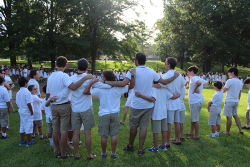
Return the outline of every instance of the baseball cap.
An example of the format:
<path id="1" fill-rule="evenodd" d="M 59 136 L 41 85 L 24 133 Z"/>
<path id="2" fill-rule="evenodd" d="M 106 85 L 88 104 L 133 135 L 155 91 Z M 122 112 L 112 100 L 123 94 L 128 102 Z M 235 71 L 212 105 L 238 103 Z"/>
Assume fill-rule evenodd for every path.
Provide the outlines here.
<path id="1" fill-rule="evenodd" d="M 77 64 L 79 70 L 81 71 L 85 71 L 87 69 L 88 65 L 88 61 L 84 58 L 83 58 L 79 60 Z"/>

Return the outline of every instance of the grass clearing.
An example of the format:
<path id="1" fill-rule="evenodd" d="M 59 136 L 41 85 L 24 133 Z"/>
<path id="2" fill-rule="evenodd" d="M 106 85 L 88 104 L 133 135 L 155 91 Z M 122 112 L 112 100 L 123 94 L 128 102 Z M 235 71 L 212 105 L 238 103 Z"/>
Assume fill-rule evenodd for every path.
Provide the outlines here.
<path id="1" fill-rule="evenodd" d="M 83 166 L 164 166 L 245 166 L 249 166 L 250 164 L 248 159 L 250 148 L 250 136 L 249 131 L 245 131 L 243 136 L 238 133 L 238 129 L 234 121 L 230 131 L 231 135 L 227 136 L 220 133 L 220 138 L 215 139 L 207 138 L 205 135 L 211 134 L 211 128 L 208 124 L 208 119 L 207 104 L 215 93 L 212 87 L 205 87 L 203 93 L 205 99 L 200 116 L 200 133 L 201 139 L 196 141 L 186 139 L 181 147 L 171 144 L 171 148 L 164 152 L 160 150 L 159 153 L 152 153 L 147 151 L 148 148 L 153 146 L 153 136 L 151 132 L 151 123 L 147 130 L 147 137 L 144 146 L 144 150 L 147 152 L 142 156 L 137 156 L 137 151 L 131 152 L 123 151 L 121 148 L 127 145 L 129 136 L 128 115 L 125 124 L 120 126 L 120 132 L 118 135 L 117 154 L 118 154 L 116 161 L 113 161 L 110 156 L 111 152 L 110 138 L 108 138 L 108 143 L 107 150 L 108 156 L 105 160 L 101 158 L 101 138 L 98 134 L 98 123 L 99 99 L 93 99 L 93 105 L 95 116 L 96 125 L 92 130 L 92 153 L 97 155 L 96 159 L 89 161 L 86 160 L 87 154 L 85 145 L 79 146 L 79 151 L 82 157 L 79 161 L 76 161 L 72 158 L 62 160 L 55 158 L 56 154 L 53 152 L 53 148 L 49 146 L 49 142 L 45 139 L 41 140 L 37 136 L 33 141 L 37 142 L 37 144 L 29 147 L 22 147 L 18 145 L 20 141 L 19 130 L 19 126 L 20 122 L 18 113 L 10 113 L 9 116 L 11 129 L 6 132 L 11 136 L 5 140 L 0 140 L 0 148 L 3 150 L 0 152 L 1 162 L 1 166 Z M 247 96 L 248 90 L 244 87 L 238 109 L 238 114 L 243 127 L 245 124 L 245 114 L 247 107 Z M 184 125 L 184 133 L 190 130 L 190 113 L 187 95 L 187 87 L 185 103 L 186 109 L 186 121 Z M 221 115 L 222 119 L 221 124 L 221 132 L 224 132 L 226 127 L 226 119 L 223 115 L 223 111 L 221 111 Z M 120 119 L 122 119 L 124 105 L 125 105 L 126 100 L 123 96 L 121 99 Z M 44 115 L 43 118 L 43 124 L 44 134 L 47 134 L 47 126 Z M 137 134 L 134 145 L 136 150 L 138 149 L 139 141 L 139 137 Z M 81 130 L 81 140 L 84 144 L 84 132 Z M 172 126 L 172 133 L 171 137 L 174 137 L 174 126 Z M 159 145 L 161 141 L 161 137 L 159 137 Z M 74 153 L 73 150 L 67 153 Z M 18 86 L 14 88 L 18 90 Z M 16 103 L 14 106 L 17 109 Z M 221 108 L 223 109 L 223 104 Z"/>

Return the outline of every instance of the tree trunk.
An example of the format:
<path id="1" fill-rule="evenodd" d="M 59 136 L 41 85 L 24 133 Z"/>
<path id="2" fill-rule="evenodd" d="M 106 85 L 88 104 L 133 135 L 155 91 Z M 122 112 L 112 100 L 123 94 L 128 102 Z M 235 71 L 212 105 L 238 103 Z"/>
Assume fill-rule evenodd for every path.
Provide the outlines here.
<path id="1" fill-rule="evenodd" d="M 239 66 L 238 65 L 238 60 L 239 62 L 238 58 L 239 60 L 239 55 L 237 53 L 235 63 L 235 67 Z"/>
<path id="2" fill-rule="evenodd" d="M 32 62 L 30 57 L 28 57 L 28 64 L 30 68 L 31 70 L 32 68 Z"/>
<path id="3" fill-rule="evenodd" d="M 184 50 L 180 58 L 180 69 L 184 70 L 183 69 L 183 67 L 184 57 Z"/>
<path id="4" fill-rule="evenodd" d="M 96 56 L 97 52 L 96 41 L 97 31 L 97 27 L 94 27 L 90 29 L 91 37 L 92 41 L 91 44 L 90 48 L 91 46 L 91 54 L 90 52 L 91 56 L 91 73 L 94 74 L 95 72 L 95 68 Z"/>
<path id="5" fill-rule="evenodd" d="M 55 55 L 53 54 L 50 55 L 51 63 L 51 69 L 52 71 L 55 67 Z"/>
<path id="6" fill-rule="evenodd" d="M 224 68 L 225 64 L 223 62 L 222 64 L 222 72 L 224 72 Z"/>

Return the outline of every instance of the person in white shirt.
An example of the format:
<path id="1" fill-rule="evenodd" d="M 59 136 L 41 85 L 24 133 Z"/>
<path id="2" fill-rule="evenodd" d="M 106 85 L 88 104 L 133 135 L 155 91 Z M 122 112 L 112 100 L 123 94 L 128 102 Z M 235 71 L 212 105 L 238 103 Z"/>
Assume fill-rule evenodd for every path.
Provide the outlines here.
<path id="1" fill-rule="evenodd" d="M 40 89 L 39 83 L 37 81 L 39 78 L 39 74 L 37 70 L 31 70 L 30 73 L 30 79 L 28 83 L 28 86 L 32 85 L 36 86 L 37 90 L 37 91 L 36 95 L 40 98 L 41 98 Z"/>
<path id="2" fill-rule="evenodd" d="M 120 69 L 119 74 L 119 81 L 123 81 L 124 77 L 122 72 L 121 71 Z"/>
<path id="3" fill-rule="evenodd" d="M 84 94 L 91 94 L 92 96 L 96 96 L 100 99 L 99 114 L 98 112 L 99 118 L 99 126 L 98 133 L 101 137 L 102 154 L 102 158 L 105 158 L 107 155 L 106 146 L 107 148 L 107 138 L 110 134 L 111 140 L 111 144 L 112 150 L 111 157 L 114 161 L 115 160 L 117 155 L 116 156 L 117 135 L 120 131 L 119 117 L 120 105 L 120 99 L 122 94 L 127 93 L 129 88 L 128 86 L 122 87 L 113 87 L 110 89 L 105 89 L 95 88 L 90 90 L 92 84 L 98 81 L 98 79 L 94 78 L 86 88 L 84 91 Z M 103 78 L 102 76 L 103 81 L 115 81 L 115 76 L 112 70 L 105 70 L 103 73 Z M 134 78 L 131 82 L 132 88 L 134 85 Z"/>
<path id="4" fill-rule="evenodd" d="M 250 76 L 248 74 L 247 79 L 250 79 Z"/>
<path id="5" fill-rule="evenodd" d="M 1 126 L 2 135 L 1 139 L 5 139 L 9 137 L 6 133 L 6 128 L 8 125 L 9 120 L 8 113 L 9 112 L 11 111 L 10 99 L 7 91 L 5 87 L 4 86 L 4 79 L 1 75 L 0 77 L 0 128 Z"/>
<path id="6" fill-rule="evenodd" d="M 167 114 L 168 129 L 167 136 L 167 141 L 166 146 L 169 147 L 170 147 L 170 142 L 171 128 L 171 124 L 174 124 L 175 126 L 175 141 L 171 143 L 181 145 L 180 136 L 180 124 L 179 126 L 180 120 L 180 108 L 181 110 L 180 102 L 180 98 L 176 98 L 176 99 L 168 101 Z M 183 78 L 181 74 L 173 81 L 165 86 L 171 94 L 176 95 L 180 93 L 180 88 L 184 86 L 185 86 L 186 82 Z M 164 79 L 168 79 L 174 76 L 175 68 L 177 64 L 177 59 L 172 57 L 169 58 L 168 57 L 165 63 L 165 69 L 168 70 L 166 74 L 162 75 L 163 80 Z"/>
<path id="7" fill-rule="evenodd" d="M 180 94 L 176 95 L 171 94 L 167 89 L 161 88 L 156 88 L 152 87 L 153 93 L 151 97 L 145 96 L 138 92 L 135 92 L 135 96 L 138 97 L 142 98 L 150 102 L 154 102 L 154 108 L 151 115 L 151 130 L 153 134 L 153 137 L 154 145 L 152 148 L 148 148 L 148 151 L 154 152 L 158 152 L 158 142 L 159 134 L 161 131 L 162 135 L 162 143 L 159 147 L 164 151 L 168 150 L 167 149 L 167 147 L 165 144 L 167 136 L 168 127 L 167 114 L 167 108 L 166 101 L 170 101 L 170 99 L 175 99 L 180 97 Z"/>
<path id="8" fill-rule="evenodd" d="M 69 96 L 64 97 L 59 100 L 54 101 L 56 102 L 52 102 L 51 111 L 52 115 L 53 137 L 53 143 L 56 148 L 58 152 L 58 158 L 64 159 L 70 156 L 66 155 L 67 139 L 67 134 L 69 129 L 70 131 L 71 127 L 71 113 L 72 111 L 71 106 L 69 100 Z M 59 94 L 63 89 L 68 87 L 69 89 L 74 90 L 81 86 L 84 81 L 88 79 L 92 79 L 94 77 L 91 75 L 87 75 L 75 83 L 72 83 L 72 82 L 67 74 L 63 73 L 67 66 L 67 60 L 65 57 L 61 56 L 59 57 L 58 57 L 56 62 L 57 68 L 58 66 L 57 71 L 52 74 L 48 80 L 47 87 L 46 95 L 46 99 L 48 99 L 51 95 L 51 97 L 59 95 Z M 59 143 L 59 131 L 61 134 L 61 140 Z"/>
<path id="9" fill-rule="evenodd" d="M 199 115 L 203 104 L 204 98 L 202 94 L 203 88 L 203 84 L 200 78 L 196 75 L 198 71 L 198 67 L 196 66 L 192 66 L 188 68 L 188 75 L 190 78 L 190 82 L 188 94 L 189 98 L 190 113 L 191 121 L 191 127 L 190 132 L 184 134 L 187 134 L 191 136 L 186 139 L 193 139 L 195 140 L 200 139 L 199 134 Z M 193 135 L 193 130 L 195 130 L 195 135 Z M 205 80 L 204 82 L 206 82 Z"/>
<path id="10" fill-rule="evenodd" d="M 132 99 L 133 97 L 134 92 L 135 94 L 134 89 L 131 89 L 129 90 L 127 96 L 128 94 L 127 100 L 124 107 L 123 119 L 120 121 L 120 124 L 124 125 L 125 123 L 126 118 L 127 116 L 128 108 L 132 107 L 131 106 Z M 126 95 L 125 93 L 124 95 Z"/>
<path id="11" fill-rule="evenodd" d="M 47 108 L 45 105 L 46 103 L 46 99 L 43 99 L 42 102 L 41 109 L 42 113 L 45 113 L 46 118 L 47 128 L 48 134 L 46 136 L 50 143 L 50 146 L 53 146 L 53 142 L 52 135 L 53 131 L 52 124 L 52 120 L 51 122 L 52 118 L 51 111 L 51 106 L 50 104 Z M 45 94 L 46 94 L 46 90 L 47 86 L 46 84 L 42 89 Z"/>
<path id="12" fill-rule="evenodd" d="M 227 80 L 227 77 L 225 73 L 222 74 L 222 80 L 224 86 Z"/>
<path id="13" fill-rule="evenodd" d="M 35 85 L 29 85 L 28 88 L 29 91 L 31 92 L 33 100 L 32 104 L 34 113 L 33 114 L 33 133 L 32 138 L 35 138 L 36 128 L 38 128 L 39 133 L 41 141 L 42 139 L 43 141 L 43 125 L 42 116 L 41 107 L 42 99 L 37 96 L 37 89 Z M 43 113 L 44 115 L 46 114 L 44 113 Z"/>
<path id="14" fill-rule="evenodd" d="M 161 83 L 165 85 L 171 82 L 176 78 L 179 76 L 179 72 L 176 72 L 174 76 L 172 78 L 168 79 L 163 79 L 153 70 L 145 66 L 146 58 L 145 54 L 138 52 L 134 58 L 135 62 L 136 67 L 137 66 L 135 75 L 130 73 L 132 72 L 128 72 L 125 79 L 122 81 L 114 82 L 116 81 L 108 81 L 105 83 L 115 86 L 123 87 L 127 85 L 130 81 L 132 77 L 135 78 L 135 84 L 134 88 L 135 92 L 138 92 L 146 96 L 151 96 L 152 94 L 152 89 L 153 81 Z M 134 146 L 134 141 L 137 134 L 137 128 L 140 127 L 139 138 L 139 144 L 138 155 L 142 155 L 146 152 L 143 149 L 143 145 L 146 137 L 148 124 L 149 124 L 149 118 L 153 109 L 153 102 L 149 102 L 141 98 L 134 95 L 131 104 L 129 118 L 129 124 L 130 130 L 129 143 L 127 146 L 123 147 L 123 150 L 129 150 L 127 151 L 135 150 L 133 144 Z"/>
<path id="15" fill-rule="evenodd" d="M 23 71 L 23 75 L 26 79 L 28 76 L 28 71 L 26 67 L 24 67 Z"/>
<path id="16" fill-rule="evenodd" d="M 81 126 L 83 123 L 84 129 L 85 139 L 85 143 L 87 150 L 88 156 L 87 154 L 87 159 L 92 159 L 97 155 L 92 155 L 91 152 L 92 147 L 91 130 L 95 126 L 95 122 L 94 113 L 92 105 L 92 96 L 83 94 L 84 91 L 91 81 L 92 80 L 87 80 L 76 90 L 71 92 L 72 113 L 71 116 L 72 129 L 74 129 L 74 134 L 73 141 L 75 153 L 75 159 L 79 161 L 80 155 L 78 151 L 79 147 L 80 132 Z M 79 70 L 78 74 L 71 77 L 70 76 L 70 80 L 74 83 L 78 81 L 83 77 L 87 75 L 86 72 L 88 69 L 89 62 L 85 59 L 83 58 L 78 61 L 77 65 Z M 96 88 L 109 89 L 112 87 L 110 85 L 101 83 L 102 82 L 97 82 L 92 85 Z"/>
<path id="17" fill-rule="evenodd" d="M 226 128 L 226 132 L 223 133 L 225 134 L 229 134 L 232 123 L 232 117 L 234 117 L 236 123 L 239 129 L 239 133 L 243 135 L 241 124 L 241 122 L 238 116 L 237 115 L 238 102 L 239 102 L 241 96 L 241 92 L 243 87 L 243 85 L 239 79 L 237 78 L 238 74 L 238 70 L 236 67 L 232 67 L 228 69 L 228 75 L 230 79 L 228 80 L 223 88 L 223 93 L 227 92 L 226 97 L 224 102 L 223 115 L 226 116 L 227 120 Z"/>
<path id="18" fill-rule="evenodd" d="M 209 119 L 208 124 L 211 125 L 212 134 L 208 135 L 206 135 L 207 137 L 216 138 L 214 137 L 219 137 L 220 128 L 221 116 L 220 117 L 221 110 L 221 106 L 223 98 L 223 91 L 221 90 L 223 85 L 222 82 L 218 81 L 214 83 L 214 89 L 216 92 L 212 98 L 211 101 L 208 102 L 208 107 L 207 107 L 209 114 Z M 215 125 L 216 127 L 216 133 L 215 130 Z"/>
<path id="19" fill-rule="evenodd" d="M 244 129 L 249 130 L 250 129 L 249 125 L 250 119 L 250 79 L 246 79 L 244 82 L 245 86 L 249 89 L 248 96 L 248 105 L 246 115 L 246 125 L 243 127 L 241 128 Z"/>
<path id="20" fill-rule="evenodd" d="M 18 111 L 20 116 L 20 134 L 21 140 L 19 144 L 20 146 L 24 145 L 29 146 L 37 143 L 31 141 L 31 135 L 33 132 L 33 109 L 32 105 L 33 99 L 31 94 L 28 90 L 27 88 L 28 86 L 28 81 L 26 78 L 22 77 L 21 76 L 18 80 L 18 82 L 20 86 L 20 90 L 17 92 L 16 97 L 16 103 L 19 109 Z M 27 140 L 26 142 L 25 138 L 25 134 L 26 134 Z"/>
<path id="21" fill-rule="evenodd" d="M 12 102 L 12 92 L 11 88 L 7 85 L 5 84 L 6 87 L 8 91 L 8 93 L 10 100 L 10 105 L 13 112 L 17 112 L 18 111 L 14 109 Z M 9 70 L 8 69 L 4 69 L 5 74 L 4 81 L 5 83 L 12 82 L 12 81 L 9 75 Z"/>

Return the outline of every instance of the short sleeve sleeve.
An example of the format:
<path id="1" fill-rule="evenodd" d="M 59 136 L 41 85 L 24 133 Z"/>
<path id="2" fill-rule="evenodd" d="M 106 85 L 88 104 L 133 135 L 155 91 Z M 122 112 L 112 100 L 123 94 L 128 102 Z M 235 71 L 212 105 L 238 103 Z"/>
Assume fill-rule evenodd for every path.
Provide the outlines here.
<path id="1" fill-rule="evenodd" d="M 90 92 L 92 96 L 96 96 L 99 97 L 100 93 L 100 92 L 99 88 L 93 88 L 95 89 L 91 89 Z"/>
<path id="2" fill-rule="evenodd" d="M 170 93 L 167 89 L 166 94 L 167 99 L 169 99 L 173 97 L 173 95 L 174 94 Z"/>
<path id="3" fill-rule="evenodd" d="M 33 96 L 33 102 L 35 102 L 42 103 L 42 99 L 41 99 L 37 96 Z"/>
<path id="4" fill-rule="evenodd" d="M 157 101 L 157 94 L 156 89 L 158 88 L 152 88 L 152 97 L 154 97 Z"/>
<path id="5" fill-rule="evenodd" d="M 4 95 L 5 93 L 4 98 L 5 102 L 9 102 L 10 100 L 7 90 L 5 90 Z"/>
<path id="6" fill-rule="evenodd" d="M 219 99 L 217 99 L 217 95 L 216 94 L 212 97 L 211 102 L 214 103 Z"/>
<path id="7" fill-rule="evenodd" d="M 228 89 L 230 88 L 231 84 L 231 80 L 228 80 L 225 85 L 224 87 Z"/>
<path id="8" fill-rule="evenodd" d="M 128 92 L 128 85 L 127 85 L 124 87 L 120 88 L 120 93 L 123 94 Z"/>
<path id="9" fill-rule="evenodd" d="M 127 75 L 126 73 L 126 79 L 127 77 L 130 81 L 131 79 L 131 73 L 128 71 Z"/>
<path id="10" fill-rule="evenodd" d="M 68 87 L 72 82 L 70 78 L 67 74 L 64 74 L 63 78 L 61 79 L 63 79 L 63 83 L 65 87 Z"/>
<path id="11" fill-rule="evenodd" d="M 42 101 L 41 110 L 45 110 L 45 106 L 46 100 L 44 100 Z"/>
<path id="12" fill-rule="evenodd" d="M 181 87 L 184 87 L 186 85 L 186 81 L 182 76 L 181 79 L 182 77 Z"/>
<path id="13" fill-rule="evenodd" d="M 102 89 L 109 89 L 113 86 L 99 82 L 97 82 L 93 84 L 93 88 L 94 87 Z"/>
<path id="14" fill-rule="evenodd" d="M 198 77 L 191 77 L 191 80 L 189 80 L 193 83 L 196 83 L 198 79 L 196 78 Z"/>
<path id="15" fill-rule="evenodd" d="M 157 82 L 159 81 L 161 77 L 154 71 L 153 72 L 153 79 L 156 83 Z"/>
<path id="16" fill-rule="evenodd" d="M 32 103 L 33 102 L 33 98 L 30 92 L 26 92 L 25 94 L 26 104 Z"/>

